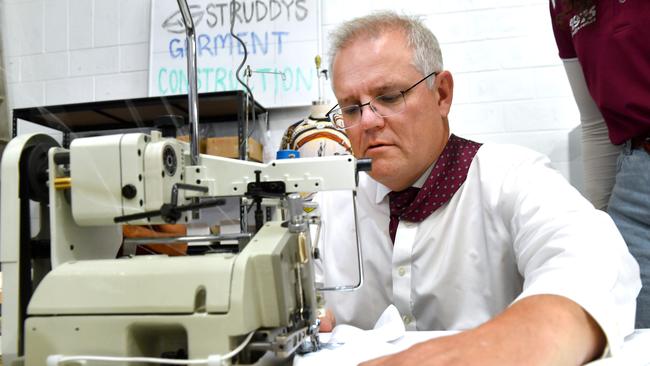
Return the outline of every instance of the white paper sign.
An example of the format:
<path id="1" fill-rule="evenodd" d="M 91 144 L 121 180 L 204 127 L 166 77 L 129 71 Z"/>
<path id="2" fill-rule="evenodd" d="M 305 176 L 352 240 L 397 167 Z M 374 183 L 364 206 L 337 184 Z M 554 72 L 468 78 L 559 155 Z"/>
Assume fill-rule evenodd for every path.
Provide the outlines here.
<path id="1" fill-rule="evenodd" d="M 318 52 L 318 27 L 317 0 L 239 0 L 231 7 L 231 1 L 190 0 L 189 4 L 196 30 L 196 39 L 198 59 L 198 73 L 197 78 L 199 93 L 243 89 L 236 79 L 236 71 L 244 55 L 244 49 L 230 33 L 230 18 L 232 13 L 235 20 L 234 33 L 245 42 L 249 54 L 245 66 L 249 64 L 254 73 L 248 83 L 256 100 L 266 107 L 309 105 L 318 98 L 318 81 L 314 59 Z M 153 0 L 152 5 L 150 43 L 149 96 L 182 94 L 187 93 L 187 86 L 185 33 L 182 18 L 176 0 Z M 241 79 L 246 81 L 242 68 Z"/>

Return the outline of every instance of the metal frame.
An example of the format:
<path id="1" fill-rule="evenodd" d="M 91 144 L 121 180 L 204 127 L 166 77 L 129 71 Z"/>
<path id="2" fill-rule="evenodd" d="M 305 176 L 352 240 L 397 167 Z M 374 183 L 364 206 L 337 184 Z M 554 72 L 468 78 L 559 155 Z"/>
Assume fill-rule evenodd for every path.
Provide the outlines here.
<path id="1" fill-rule="evenodd" d="M 186 94 L 178 95 L 94 102 L 13 109 L 12 114 L 12 137 L 17 137 L 18 120 L 23 120 L 63 132 L 64 146 L 68 146 L 65 141 L 70 142 L 70 134 L 77 132 L 104 131 L 135 128 L 148 128 L 153 127 L 155 118 L 160 117 L 160 113 L 137 114 L 129 113 L 130 120 L 115 114 L 115 110 L 124 111 L 130 111 L 134 109 L 158 107 L 167 114 L 188 115 L 188 99 Z M 208 93 L 200 94 L 198 98 L 199 108 L 199 119 L 204 123 L 238 122 L 239 141 L 242 142 L 242 126 L 244 115 L 243 106 L 246 92 L 239 90 Z M 106 123 L 99 124 L 81 123 L 75 122 L 71 124 L 67 118 L 74 114 L 84 112 L 106 121 Z M 255 102 L 255 113 L 261 114 L 267 111 L 263 106 Z M 224 108 L 215 108 L 216 104 Z M 51 118 L 56 118 L 56 122 L 52 122 Z"/>

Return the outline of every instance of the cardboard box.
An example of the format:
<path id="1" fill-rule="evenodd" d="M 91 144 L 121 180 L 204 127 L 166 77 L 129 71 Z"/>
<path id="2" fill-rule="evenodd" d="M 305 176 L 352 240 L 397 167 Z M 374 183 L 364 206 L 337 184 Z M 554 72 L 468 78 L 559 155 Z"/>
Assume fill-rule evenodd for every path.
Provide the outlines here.
<path id="1" fill-rule="evenodd" d="M 206 139 L 206 154 L 231 158 L 239 158 L 239 152 L 238 137 L 234 136 L 229 136 L 227 137 L 210 137 Z M 261 144 L 252 138 L 248 138 L 248 160 L 262 162 L 263 158 L 263 148 Z"/>
<path id="2" fill-rule="evenodd" d="M 200 140 L 199 147 L 199 153 L 205 154 L 206 152 L 206 140 L 205 138 L 201 138 Z M 190 141 L 190 139 L 188 135 L 184 135 L 180 136 L 177 136 L 177 139 L 181 141 L 189 143 Z"/>
<path id="3" fill-rule="evenodd" d="M 228 136 L 226 137 L 215 137 L 201 138 L 199 147 L 200 153 L 211 155 L 238 159 L 239 155 L 238 136 Z M 253 138 L 248 138 L 248 160 L 263 162 L 263 146 Z M 185 135 L 181 136 L 178 136 L 177 139 L 185 142 L 189 142 L 189 136 Z"/>

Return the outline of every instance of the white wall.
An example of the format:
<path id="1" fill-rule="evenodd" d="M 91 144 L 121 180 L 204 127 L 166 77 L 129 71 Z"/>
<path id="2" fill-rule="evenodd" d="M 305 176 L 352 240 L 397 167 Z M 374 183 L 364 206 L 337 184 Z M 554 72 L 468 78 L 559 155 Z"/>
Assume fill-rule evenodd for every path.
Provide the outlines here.
<path id="1" fill-rule="evenodd" d="M 399 12 L 420 15 L 437 36 L 441 44 L 446 68 L 455 76 L 455 102 L 450 119 L 454 133 L 480 141 L 496 141 L 522 144 L 549 155 L 555 166 L 579 186 L 577 136 L 578 116 L 564 72 L 558 58 L 551 31 L 547 0 L 400 0 L 323 0 L 323 45 L 327 47 L 327 33 L 339 22 L 377 9 L 393 9 Z M 4 17 L 0 21 L 5 47 L 5 60 L 9 103 L 12 108 L 82 102 L 147 96 L 147 79 L 150 0 L 4 0 Z M 271 113 L 271 142 L 277 147 L 283 128 L 309 114 L 307 107 L 275 110 Z"/>

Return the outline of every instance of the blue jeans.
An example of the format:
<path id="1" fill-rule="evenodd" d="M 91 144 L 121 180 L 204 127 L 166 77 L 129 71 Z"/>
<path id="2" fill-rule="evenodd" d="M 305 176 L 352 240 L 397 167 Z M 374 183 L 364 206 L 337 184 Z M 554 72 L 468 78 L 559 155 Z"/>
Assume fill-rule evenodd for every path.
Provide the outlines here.
<path id="1" fill-rule="evenodd" d="M 625 145 L 617 161 L 617 169 L 616 180 L 608 206 L 608 212 L 616 224 L 626 242 L 631 253 L 639 263 L 642 283 L 643 287 L 637 299 L 636 320 L 636 328 L 650 328 L 650 154 L 641 148 L 632 149 L 629 140 Z"/>

